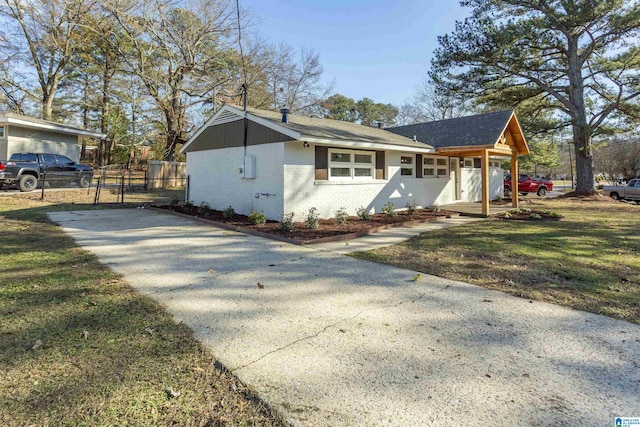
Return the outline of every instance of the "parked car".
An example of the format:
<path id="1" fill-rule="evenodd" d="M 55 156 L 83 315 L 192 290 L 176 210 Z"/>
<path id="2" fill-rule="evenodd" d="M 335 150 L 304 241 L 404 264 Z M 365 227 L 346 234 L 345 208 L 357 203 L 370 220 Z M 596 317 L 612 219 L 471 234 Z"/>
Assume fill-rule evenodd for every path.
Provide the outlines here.
<path id="1" fill-rule="evenodd" d="M 553 189 L 553 184 L 550 180 L 542 179 L 536 179 L 529 175 L 525 174 L 518 174 L 518 193 L 525 195 L 529 193 L 534 193 L 543 198 L 547 193 Z M 504 178 L 504 194 L 511 194 L 511 174 L 506 174 Z"/>
<path id="2" fill-rule="evenodd" d="M 46 181 L 54 185 L 75 182 L 81 187 L 85 188 L 90 185 L 93 174 L 93 170 L 90 166 L 78 164 L 64 155 L 45 153 L 14 153 L 8 161 L 0 161 L 0 187 L 6 185 L 17 184 L 20 191 L 25 192 L 35 190 L 39 181 Z"/>
<path id="3" fill-rule="evenodd" d="M 609 196 L 615 200 L 622 200 L 635 201 L 640 204 L 640 179 L 631 179 L 626 185 L 606 186 L 603 187 L 603 195 Z"/>

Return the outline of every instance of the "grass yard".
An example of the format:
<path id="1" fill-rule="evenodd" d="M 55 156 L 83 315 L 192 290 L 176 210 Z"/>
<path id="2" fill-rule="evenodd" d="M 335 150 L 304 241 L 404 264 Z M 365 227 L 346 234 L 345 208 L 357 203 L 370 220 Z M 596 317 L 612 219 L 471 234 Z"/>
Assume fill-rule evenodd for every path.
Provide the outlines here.
<path id="1" fill-rule="evenodd" d="M 2 238 L 0 265 L 0 426 L 48 425 L 99 426 L 144 425 L 217 426 L 267 426 L 284 425 L 280 417 L 262 404 L 254 393 L 217 365 L 215 360 L 194 338 L 191 330 L 182 324 L 176 324 L 165 310 L 151 299 L 135 292 L 129 285 L 103 265 L 91 254 L 77 247 L 72 239 L 47 220 L 45 211 L 92 208 L 93 195 L 77 191 L 47 193 L 45 202 L 39 200 L 39 193 L 0 197 L 0 234 Z M 157 194 L 129 194 L 125 200 L 143 202 L 159 199 Z M 159 195 L 168 201 L 178 195 L 169 192 Z"/>
<path id="2" fill-rule="evenodd" d="M 450 279 L 462 281 L 505 292 L 524 298 L 550 302 L 640 323 L 640 206 L 610 201 L 567 199 L 537 199 L 532 199 L 523 206 L 534 209 L 549 209 L 564 216 L 563 221 L 522 221 L 493 219 L 424 234 L 402 244 L 373 251 L 353 254 L 354 257 L 385 263 Z"/>

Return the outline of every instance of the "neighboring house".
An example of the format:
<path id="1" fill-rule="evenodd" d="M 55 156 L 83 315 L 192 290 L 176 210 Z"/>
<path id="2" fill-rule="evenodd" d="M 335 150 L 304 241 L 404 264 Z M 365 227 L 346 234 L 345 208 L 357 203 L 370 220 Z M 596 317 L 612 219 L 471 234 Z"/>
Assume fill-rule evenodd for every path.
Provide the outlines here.
<path id="1" fill-rule="evenodd" d="M 498 160 L 488 156 L 515 156 L 529 152 L 515 115 L 511 112 L 504 112 L 473 123 L 486 130 L 486 139 L 457 140 L 445 145 L 438 138 L 428 142 L 426 137 L 404 136 L 387 130 L 334 120 L 313 118 L 253 109 L 243 110 L 226 104 L 186 142 L 181 151 L 187 155 L 187 173 L 189 177 L 188 199 L 195 204 L 207 203 L 213 208 L 222 210 L 231 205 L 237 213 L 248 214 L 254 210 L 264 212 L 269 219 L 279 220 L 284 213 L 295 212 L 295 219 L 302 220 L 310 208 L 315 207 L 322 218 L 333 217 L 337 209 L 344 208 L 353 216 L 360 206 L 377 213 L 388 201 L 400 209 L 413 200 L 422 207 L 459 201 L 486 201 L 488 213 L 488 201 L 502 194 L 503 173 Z M 490 131 L 485 122 L 495 122 Z M 455 121 L 449 121 L 451 126 L 456 127 Z"/>
<path id="2" fill-rule="evenodd" d="M 80 154 L 80 137 L 105 138 L 104 134 L 25 116 L 8 113 L 0 113 L 0 159 L 7 159 L 14 153 L 22 152 L 45 153 L 51 153 L 65 155 L 78 163 Z"/>

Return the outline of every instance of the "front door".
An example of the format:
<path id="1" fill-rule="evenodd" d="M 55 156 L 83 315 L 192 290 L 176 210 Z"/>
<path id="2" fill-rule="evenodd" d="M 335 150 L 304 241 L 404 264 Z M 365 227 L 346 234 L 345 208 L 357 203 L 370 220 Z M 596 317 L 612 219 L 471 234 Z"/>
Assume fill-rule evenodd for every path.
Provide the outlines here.
<path id="1" fill-rule="evenodd" d="M 453 176 L 454 182 L 454 200 L 462 200 L 461 191 L 461 180 L 460 159 L 457 157 L 450 157 L 450 172 Z"/>

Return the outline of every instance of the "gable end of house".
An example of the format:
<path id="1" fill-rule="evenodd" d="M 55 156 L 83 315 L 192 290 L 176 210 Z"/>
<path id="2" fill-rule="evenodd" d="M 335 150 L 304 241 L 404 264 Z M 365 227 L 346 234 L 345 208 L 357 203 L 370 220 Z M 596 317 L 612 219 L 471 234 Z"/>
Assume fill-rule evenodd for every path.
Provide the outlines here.
<path id="1" fill-rule="evenodd" d="M 191 152 L 244 146 L 244 120 L 240 119 L 209 126 L 200 133 L 195 138 L 183 152 Z M 247 124 L 247 146 L 266 144 L 271 143 L 293 141 L 294 138 L 276 131 L 267 127 L 249 120 Z"/>

